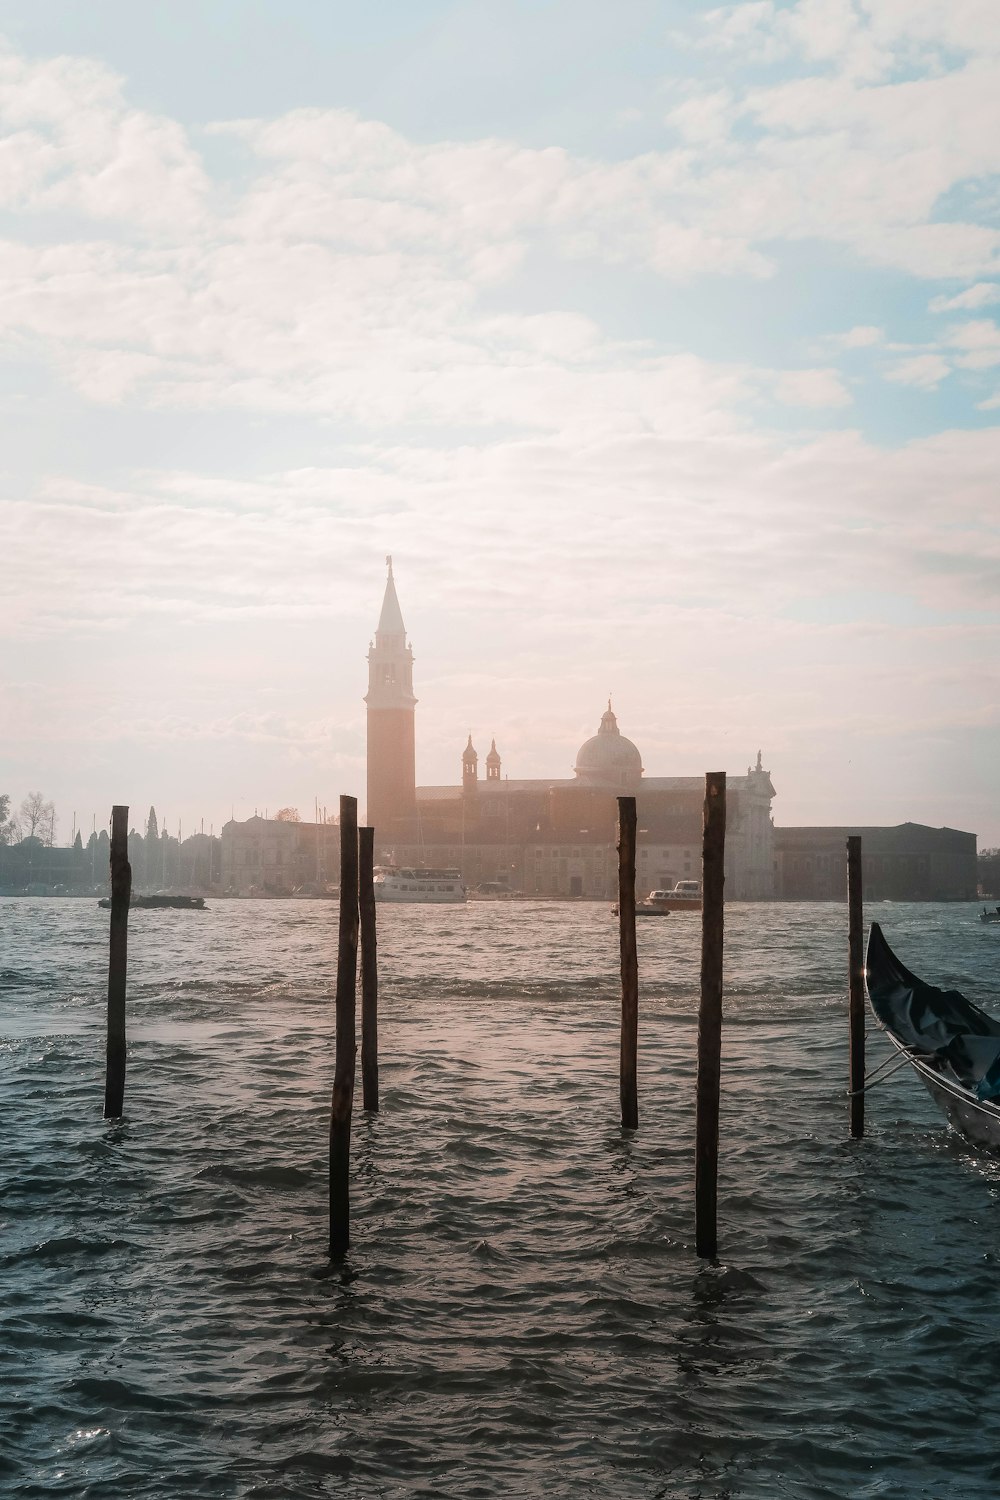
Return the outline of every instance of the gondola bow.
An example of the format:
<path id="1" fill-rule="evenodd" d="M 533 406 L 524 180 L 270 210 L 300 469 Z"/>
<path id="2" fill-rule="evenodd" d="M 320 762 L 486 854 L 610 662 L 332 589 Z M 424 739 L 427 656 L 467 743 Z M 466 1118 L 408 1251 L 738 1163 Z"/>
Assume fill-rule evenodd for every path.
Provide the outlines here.
<path id="1" fill-rule="evenodd" d="M 895 1047 L 906 1057 L 954 1128 L 975 1143 L 1000 1150 L 1000 1023 L 955 990 L 942 990 L 922 981 L 904 966 L 888 945 L 878 924 L 871 924 L 866 959 L 866 984 L 873 1013 Z"/>

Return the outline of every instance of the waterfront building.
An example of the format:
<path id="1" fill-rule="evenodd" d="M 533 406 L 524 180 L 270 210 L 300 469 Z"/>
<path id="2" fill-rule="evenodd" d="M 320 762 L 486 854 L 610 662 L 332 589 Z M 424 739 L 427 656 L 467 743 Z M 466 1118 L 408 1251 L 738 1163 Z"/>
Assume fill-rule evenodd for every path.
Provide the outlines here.
<path id="1" fill-rule="evenodd" d="M 411 656 L 390 563 L 388 576 L 378 627 L 368 657 L 368 820 L 375 828 L 377 858 L 401 864 L 458 865 L 469 886 L 489 885 L 544 896 L 610 898 L 617 893 L 617 796 L 636 795 L 638 820 L 637 887 L 639 894 L 700 873 L 704 778 L 647 776 L 638 747 L 622 734 L 610 700 L 595 733 L 578 750 L 572 778 L 510 779 L 494 738 L 481 768 L 471 733 L 460 757 L 460 777 L 453 785 L 417 786 L 415 771 L 415 699 Z M 727 779 L 726 891 L 731 899 L 767 899 L 774 894 L 773 784 L 758 752 L 756 766 Z"/>
<path id="2" fill-rule="evenodd" d="M 864 895 L 867 901 L 976 900 L 978 876 L 976 834 L 946 828 L 935 828 L 908 822 L 896 827 L 814 827 L 780 828 L 775 831 L 776 895 L 785 900 L 845 900 L 847 879 L 846 846 L 848 836 L 861 836 Z"/>
<path id="3" fill-rule="evenodd" d="M 320 895 L 339 882 L 339 826 L 332 823 L 311 823 L 255 816 L 243 821 L 230 820 L 222 827 L 221 888 L 224 894 L 243 896 L 284 896 L 296 894 Z"/>

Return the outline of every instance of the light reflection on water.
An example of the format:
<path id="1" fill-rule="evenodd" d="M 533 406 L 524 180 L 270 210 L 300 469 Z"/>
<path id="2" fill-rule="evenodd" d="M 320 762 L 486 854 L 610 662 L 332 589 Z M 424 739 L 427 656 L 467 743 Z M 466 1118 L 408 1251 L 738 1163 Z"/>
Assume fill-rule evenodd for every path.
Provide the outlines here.
<path id="1" fill-rule="evenodd" d="M 898 1077 L 870 1096 L 868 1138 L 846 1140 L 845 907 L 737 905 L 728 909 L 719 1266 L 694 1258 L 691 1179 L 699 924 L 687 915 L 640 927 L 640 1132 L 623 1137 L 617 1119 L 617 932 L 606 906 L 522 903 L 380 911 L 382 1114 L 354 1119 L 354 1250 L 342 1273 L 324 1262 L 327 1109 L 332 1075 L 336 908 L 325 903 L 213 903 L 206 913 L 135 912 L 130 922 L 129 1061 L 124 1122 L 103 1123 L 103 1013 L 108 917 L 88 901 L 0 901 L 0 1124 L 6 1146 L 0 1212 L 3 1269 L 0 1489 L 15 1496 L 196 1496 L 995 1496 L 998 1491 L 996 1165 L 950 1136 L 915 1079 Z M 974 908 L 884 906 L 871 909 L 911 968 L 987 1003 L 999 995 L 996 931 L 979 925 Z"/>

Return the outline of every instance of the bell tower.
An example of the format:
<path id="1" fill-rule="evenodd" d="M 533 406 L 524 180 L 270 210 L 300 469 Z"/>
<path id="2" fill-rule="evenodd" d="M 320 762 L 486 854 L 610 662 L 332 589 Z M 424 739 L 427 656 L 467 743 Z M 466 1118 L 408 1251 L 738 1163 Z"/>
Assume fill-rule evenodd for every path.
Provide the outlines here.
<path id="1" fill-rule="evenodd" d="M 470 731 L 467 745 L 462 755 L 462 776 L 463 792 L 467 795 L 478 791 L 478 755 L 473 745 Z"/>
<path id="2" fill-rule="evenodd" d="M 365 702 L 367 706 L 367 819 L 375 829 L 377 845 L 409 831 L 398 826 L 401 821 L 416 818 L 415 777 L 415 699 L 412 689 L 413 653 L 409 646 L 394 583 L 391 557 L 386 558 L 387 578 L 379 622 L 368 653 L 369 681 Z"/>

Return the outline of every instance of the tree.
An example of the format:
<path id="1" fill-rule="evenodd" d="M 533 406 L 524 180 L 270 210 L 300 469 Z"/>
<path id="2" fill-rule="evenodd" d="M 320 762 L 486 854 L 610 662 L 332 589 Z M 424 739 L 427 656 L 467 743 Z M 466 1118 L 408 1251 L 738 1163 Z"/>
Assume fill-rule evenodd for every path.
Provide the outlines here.
<path id="1" fill-rule="evenodd" d="M 50 847 L 54 844 L 56 821 L 54 802 L 45 800 L 41 792 L 32 792 L 27 795 L 20 805 L 18 819 L 22 838 L 34 837 Z"/>
<path id="2" fill-rule="evenodd" d="M 284 807 L 276 812 L 275 817 L 275 821 L 298 823 L 301 821 L 299 810 L 293 807 Z"/>
<path id="3" fill-rule="evenodd" d="M 155 811 L 155 807 L 151 805 L 147 819 L 146 834 L 146 839 L 155 839 L 159 837 L 158 825 Z"/>
<path id="4" fill-rule="evenodd" d="M 15 827 L 9 818 L 10 798 L 8 794 L 0 794 L 0 846 L 13 842 L 15 838 Z"/>

